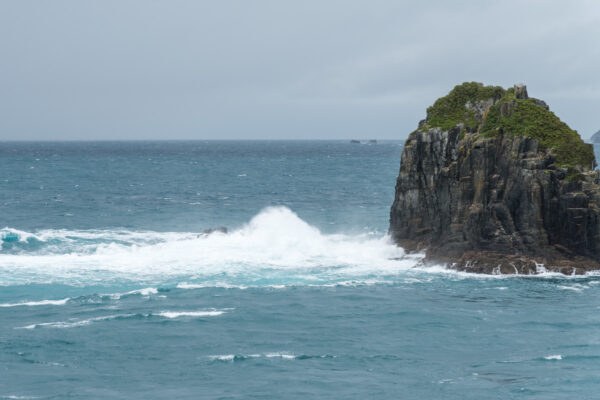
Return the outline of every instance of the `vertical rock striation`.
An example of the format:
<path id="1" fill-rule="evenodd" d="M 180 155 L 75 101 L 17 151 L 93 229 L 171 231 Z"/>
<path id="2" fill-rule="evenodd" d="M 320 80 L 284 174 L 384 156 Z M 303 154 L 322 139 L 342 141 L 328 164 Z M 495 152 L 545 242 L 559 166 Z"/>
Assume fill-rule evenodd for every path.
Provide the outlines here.
<path id="1" fill-rule="evenodd" d="M 525 85 L 517 85 L 509 90 L 472 83 L 466 83 L 457 87 L 447 96 L 440 99 L 428 110 L 427 117 L 409 137 L 404 146 L 390 218 L 390 234 L 398 244 L 410 251 L 426 251 L 428 261 L 446 263 L 455 269 L 486 273 L 535 273 L 545 269 L 569 273 L 580 273 L 592 269 L 600 269 L 600 181 L 592 149 L 581 141 L 580 137 L 557 118 L 543 101 L 529 98 Z"/>

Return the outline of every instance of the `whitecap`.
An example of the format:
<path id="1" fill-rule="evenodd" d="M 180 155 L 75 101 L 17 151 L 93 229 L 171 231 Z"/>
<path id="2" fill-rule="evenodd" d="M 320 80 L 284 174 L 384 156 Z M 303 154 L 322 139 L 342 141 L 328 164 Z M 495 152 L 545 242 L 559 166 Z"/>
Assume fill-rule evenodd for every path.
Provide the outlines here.
<path id="1" fill-rule="evenodd" d="M 191 289 L 214 288 L 237 289 L 244 290 L 249 288 L 245 285 L 238 285 L 230 284 L 222 282 L 210 283 L 209 282 L 200 284 L 191 284 L 184 282 L 176 284 L 176 288 L 181 289 Z"/>
<path id="2" fill-rule="evenodd" d="M 84 326 L 88 325 L 94 322 L 99 321 L 109 320 L 121 317 L 130 317 L 136 314 L 121 314 L 119 315 L 111 315 L 92 318 L 88 319 L 78 320 L 74 319 L 66 321 L 49 322 L 33 324 L 21 327 L 14 328 L 16 329 L 34 329 L 39 327 L 60 328 L 70 328 Z"/>
<path id="3" fill-rule="evenodd" d="M 296 357 L 295 355 L 287 353 L 267 353 L 266 352 L 265 357 L 270 358 L 274 358 L 291 359 L 295 359 Z"/>
<path id="4" fill-rule="evenodd" d="M 34 239 L 41 240 L 38 236 L 29 232 L 24 231 L 8 227 L 3 227 L 5 228 L 0 229 L 0 239 L 4 240 L 8 238 L 9 239 L 14 239 L 20 242 L 26 242 L 30 239 Z"/>
<path id="5" fill-rule="evenodd" d="M 221 315 L 225 313 L 225 311 L 219 310 L 214 310 L 210 311 L 184 311 L 180 312 L 168 311 L 163 311 L 156 314 L 163 317 L 171 319 L 182 317 L 200 317 L 213 316 L 217 316 Z"/>
<path id="6" fill-rule="evenodd" d="M 158 289 L 153 287 L 146 287 L 148 288 L 139 289 L 124 293 L 123 295 L 126 295 L 139 294 L 143 296 L 148 296 L 152 294 L 156 294 L 158 293 Z"/>
<path id="7" fill-rule="evenodd" d="M 230 354 L 226 355 L 212 355 L 208 357 L 212 360 L 227 361 L 233 361 L 235 357 L 235 355 L 233 354 Z"/>
<path id="8" fill-rule="evenodd" d="M 279 284 L 271 284 L 267 286 L 273 289 L 284 289 L 288 286 L 280 284 Z"/>
<path id="9" fill-rule="evenodd" d="M 154 287 L 146 287 L 148 288 L 144 288 L 130 291 L 122 293 L 107 294 L 106 296 L 108 296 L 113 299 L 117 300 L 122 298 L 122 297 L 134 295 L 149 296 L 158 293 L 158 289 Z"/>
<path id="10" fill-rule="evenodd" d="M 550 355 L 545 357 L 544 358 L 544 359 L 549 360 L 562 360 L 562 356 L 560 355 Z"/>
<path id="11" fill-rule="evenodd" d="M 568 290 L 578 292 L 582 292 L 585 287 L 586 286 L 576 285 L 571 286 L 561 285 L 556 286 L 560 289 L 564 290 Z"/>
<path id="12" fill-rule="evenodd" d="M 175 311 L 161 311 L 156 313 L 138 314 L 119 314 L 102 316 L 86 319 L 72 319 L 65 321 L 48 322 L 32 324 L 25 326 L 14 328 L 17 329 L 34 329 L 39 327 L 58 328 L 71 328 L 85 326 L 89 325 L 95 322 L 134 317 L 161 317 L 171 319 L 182 317 L 204 317 L 219 316 L 232 309 L 219 310 L 187 311 L 173 312 Z"/>
<path id="13" fill-rule="evenodd" d="M 298 358 L 296 355 L 290 353 L 273 352 L 269 353 L 258 354 L 238 355 L 234 354 L 218 355 L 209 355 L 208 358 L 212 361 L 237 361 L 255 358 L 268 358 L 270 359 L 275 358 L 279 358 L 287 360 L 290 360 Z M 320 356 L 320 358 L 325 358 L 324 356 Z M 312 357 L 306 357 L 309 358 L 314 358 Z"/>
<path id="14" fill-rule="evenodd" d="M 34 301 L 14 303 L 0 303 L 0 307 L 4 307 L 33 306 L 56 305 L 64 305 L 71 299 L 69 298 L 63 298 L 65 299 L 55 300 L 48 300 Z"/>

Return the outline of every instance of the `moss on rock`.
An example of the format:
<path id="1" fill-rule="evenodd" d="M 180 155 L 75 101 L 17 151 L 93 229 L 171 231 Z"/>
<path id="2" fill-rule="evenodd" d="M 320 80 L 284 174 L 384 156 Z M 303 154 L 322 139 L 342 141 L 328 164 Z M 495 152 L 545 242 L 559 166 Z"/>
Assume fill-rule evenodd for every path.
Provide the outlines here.
<path id="1" fill-rule="evenodd" d="M 479 133 L 486 138 L 504 134 L 515 136 L 531 137 L 538 140 L 543 148 L 553 148 L 556 153 L 556 164 L 567 167 L 578 165 L 590 168 L 595 161 L 592 145 L 585 144 L 578 133 L 563 122 L 552 112 L 540 104 L 546 104 L 538 100 L 529 98 L 518 97 L 514 88 L 504 89 L 499 86 L 488 86 L 475 82 L 466 82 L 457 86 L 447 95 L 438 99 L 432 106 L 427 109 L 427 117 L 424 124 L 420 127 L 418 131 L 426 131 L 437 126 L 444 130 L 448 130 L 462 123 L 466 131 Z"/>
<path id="2" fill-rule="evenodd" d="M 481 134 L 488 137 L 500 134 L 506 134 L 514 136 L 532 137 L 538 140 L 543 148 L 555 148 L 557 165 L 562 166 L 568 166 L 579 165 L 587 167 L 591 166 L 595 159 L 592 146 L 584 143 L 578 133 L 563 122 L 552 112 L 535 103 L 532 99 L 517 99 L 508 91 L 498 102 L 491 106 L 480 129 Z"/>
<path id="3" fill-rule="evenodd" d="M 450 129 L 462 122 L 468 130 L 476 130 L 479 124 L 477 119 L 475 110 L 468 108 L 469 104 L 473 105 L 480 101 L 484 101 L 490 99 L 499 99 L 504 95 L 505 91 L 502 87 L 496 86 L 484 86 L 480 83 L 474 82 L 466 82 L 462 84 L 455 86 L 453 90 L 446 96 L 439 98 L 432 106 L 427 109 L 427 116 L 426 123 L 421 130 L 433 127 L 439 127 L 445 130 Z"/>

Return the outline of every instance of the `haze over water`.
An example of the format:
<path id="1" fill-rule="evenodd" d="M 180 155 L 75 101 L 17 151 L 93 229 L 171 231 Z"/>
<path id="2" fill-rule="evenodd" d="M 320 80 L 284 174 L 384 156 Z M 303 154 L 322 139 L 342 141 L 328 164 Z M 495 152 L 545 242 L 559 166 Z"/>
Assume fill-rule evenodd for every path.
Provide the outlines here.
<path id="1" fill-rule="evenodd" d="M 487 399 L 525 398 L 538 399 L 589 398 L 600 391 L 598 379 L 600 360 L 600 276 L 563 276 L 545 273 L 538 276 L 481 276 L 448 271 L 441 266 L 423 267 L 420 255 L 406 255 L 385 235 L 403 143 L 352 144 L 346 141 L 208 142 L 128 142 L 4 143 L 0 148 L 0 211 L 3 217 L 0 256 L 0 398 L 14 399 L 113 398 L 134 399 L 192 398 Z M 226 225 L 230 233 L 203 234 L 204 229 Z"/>

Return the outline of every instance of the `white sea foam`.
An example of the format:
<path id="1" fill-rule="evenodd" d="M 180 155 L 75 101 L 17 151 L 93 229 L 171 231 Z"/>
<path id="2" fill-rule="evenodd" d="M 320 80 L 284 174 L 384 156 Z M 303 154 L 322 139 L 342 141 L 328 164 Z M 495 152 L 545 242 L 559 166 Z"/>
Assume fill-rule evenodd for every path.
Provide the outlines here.
<path id="1" fill-rule="evenodd" d="M 544 359 L 549 360 L 562 360 L 562 356 L 560 355 L 550 355 L 545 357 L 544 358 Z"/>
<path id="2" fill-rule="evenodd" d="M 94 322 L 101 321 L 110 320 L 121 317 L 122 318 L 126 318 L 132 316 L 136 314 L 121 314 L 117 315 L 111 315 L 98 317 L 87 319 L 80 320 L 72 319 L 67 321 L 63 321 L 49 322 L 33 324 L 21 327 L 15 329 L 34 329 L 39 327 L 60 328 L 70 328 L 84 326 L 89 325 Z"/>
<path id="3" fill-rule="evenodd" d="M 211 355 L 207 357 L 212 361 L 227 361 L 242 360 L 262 357 L 271 359 L 274 358 L 279 358 L 288 360 L 292 360 L 297 358 L 297 356 L 293 354 L 289 353 L 275 352 L 258 354 L 238 355 L 233 354 L 217 355 Z"/>
<path id="4" fill-rule="evenodd" d="M 139 294 L 143 296 L 148 296 L 152 294 L 157 294 L 158 292 L 158 290 L 156 288 L 152 287 L 147 287 L 149 288 L 145 288 L 124 293 L 124 295 Z"/>
<path id="5" fill-rule="evenodd" d="M 216 355 L 210 356 L 208 357 L 212 360 L 229 361 L 233 361 L 236 355 L 230 354 L 226 355 Z"/>
<path id="6" fill-rule="evenodd" d="M 214 234 L 112 230 L 71 231 L 67 230 L 44 230 L 31 233 L 5 229 L 18 235 L 20 242 L 30 237 L 47 244 L 24 250 L 17 254 L 0 251 L 0 285 L 43 283 L 66 283 L 72 285 L 104 284 L 108 282 L 142 282 L 153 285 L 176 281 L 181 289 L 208 287 L 239 288 L 274 285 L 278 287 L 310 284 L 320 286 L 385 284 L 398 281 L 397 277 L 416 278 L 406 272 L 418 271 L 422 279 L 423 273 L 453 279 L 512 279 L 516 277 L 504 275 L 480 275 L 450 270 L 443 265 L 423 266 L 423 254 L 407 254 L 386 235 L 363 234 L 359 235 L 325 234 L 284 207 L 271 207 L 263 210 L 245 225 L 226 234 Z M 145 296 L 156 294 L 156 288 L 150 288 L 118 294 L 114 298 L 134 294 Z M 539 278 L 589 279 L 590 273 L 587 277 L 575 276 L 567 278 L 558 273 L 544 272 Z"/>
<path id="7" fill-rule="evenodd" d="M 296 357 L 295 355 L 287 353 L 267 353 L 266 352 L 265 357 L 270 358 L 274 358 L 291 359 L 295 359 Z"/>
<path id="8" fill-rule="evenodd" d="M 484 274 L 461 271 L 448 268 L 446 265 L 440 264 L 424 267 L 417 265 L 414 269 L 428 274 L 442 276 L 451 279 L 455 279 L 459 280 L 470 279 L 486 280 L 493 279 L 507 280 L 518 279 L 559 279 L 567 281 L 572 281 L 587 280 L 592 277 L 596 277 L 600 276 L 600 271 L 589 271 L 582 275 L 565 275 L 559 272 L 547 271 L 544 272 L 541 270 L 536 274 L 527 275 L 523 274 Z"/>
<path id="9" fill-rule="evenodd" d="M 69 298 L 63 298 L 65 299 L 57 300 L 48 300 L 34 301 L 14 303 L 0 303 L 0 307 L 4 307 L 33 306 L 56 305 L 64 305 L 71 299 Z"/>
<path id="10" fill-rule="evenodd" d="M 186 282 L 177 283 L 176 287 L 180 289 L 194 289 L 209 288 L 213 288 L 218 287 L 216 288 L 235 289 L 239 289 L 244 290 L 249 287 L 246 285 L 238 285 L 230 284 L 223 282 L 213 282 L 198 284 L 190 284 Z"/>
<path id="11" fill-rule="evenodd" d="M 152 280 L 188 276 L 203 281 L 216 276 L 258 276 L 263 271 L 282 274 L 287 271 L 299 281 L 311 275 L 324 282 L 341 277 L 350 279 L 367 275 L 389 275 L 412 268 L 420 261 L 419 257 L 404 257 L 403 249 L 395 246 L 388 236 L 324 234 L 285 207 L 272 207 L 262 211 L 244 226 L 227 234 L 204 235 L 195 233 L 128 232 L 124 231 L 70 231 L 60 230 L 35 232 L 39 240 L 57 239 L 63 244 L 33 252 L 16 254 L 0 254 L 0 284 L 51 282 L 61 282 L 91 284 L 113 279 Z M 225 284 L 230 284 L 230 279 L 223 279 Z"/>
<path id="12" fill-rule="evenodd" d="M 154 317 L 161 317 L 171 319 L 182 317 L 206 317 L 219 316 L 232 309 L 227 309 L 219 310 L 213 309 L 211 310 L 189 311 L 160 311 L 156 313 L 138 314 L 119 314 L 102 316 L 86 319 L 71 319 L 67 321 L 62 321 L 38 323 L 15 328 L 16 329 L 34 329 L 39 327 L 58 328 L 71 328 L 85 326 L 101 321 L 107 321 L 117 319 L 124 319 L 134 317 L 143 317 L 147 318 Z"/>
<path id="13" fill-rule="evenodd" d="M 390 280 L 378 279 L 365 279 L 363 280 L 350 280 L 316 284 L 312 283 L 300 283 L 278 284 L 237 285 L 220 282 L 208 282 L 200 284 L 190 284 L 186 282 L 179 283 L 175 286 L 179 289 L 194 289 L 215 288 L 234 289 L 245 290 L 249 288 L 255 288 L 264 287 L 274 289 L 283 289 L 300 286 L 321 287 L 349 287 L 368 286 L 384 284 L 393 284 L 394 282 Z M 310 278 L 316 280 L 319 278 L 313 276 L 304 276 L 304 278 Z"/>
<path id="14" fill-rule="evenodd" d="M 579 292 L 583 291 L 585 289 L 589 287 L 587 286 L 578 284 L 574 284 L 569 286 L 565 285 L 561 285 L 557 286 L 559 289 L 572 291 Z"/>
<path id="15" fill-rule="evenodd" d="M 146 288 L 140 289 L 129 291 L 130 292 L 118 293 L 108 294 L 109 297 L 116 300 L 121 299 L 122 297 L 134 295 L 149 296 L 158 293 L 158 289 L 153 287 L 148 287 Z"/>
<path id="16" fill-rule="evenodd" d="M 182 317 L 198 317 L 213 316 L 217 316 L 221 315 L 225 313 L 225 311 L 217 310 L 210 311 L 185 311 L 181 312 L 167 311 L 163 311 L 155 315 L 157 315 L 171 319 Z"/>

